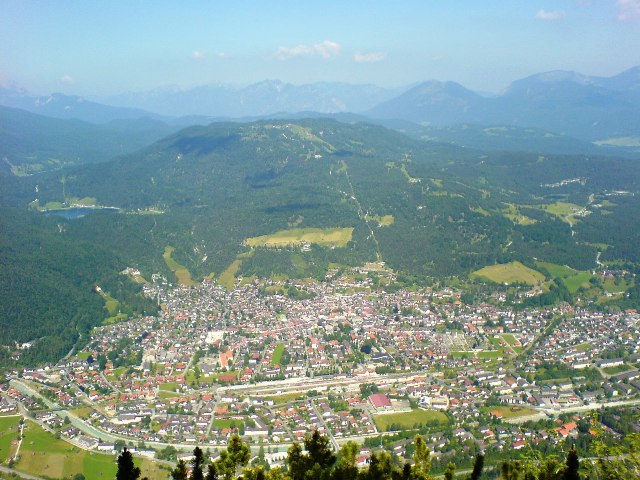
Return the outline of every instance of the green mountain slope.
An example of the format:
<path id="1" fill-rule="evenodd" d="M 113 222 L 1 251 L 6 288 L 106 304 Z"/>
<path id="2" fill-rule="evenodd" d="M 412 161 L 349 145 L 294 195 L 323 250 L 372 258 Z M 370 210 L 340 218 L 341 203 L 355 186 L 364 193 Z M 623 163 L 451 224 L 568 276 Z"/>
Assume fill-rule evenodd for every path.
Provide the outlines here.
<path id="1" fill-rule="evenodd" d="M 101 162 L 143 147 L 176 130 L 160 121 L 151 119 L 119 120 L 101 125 L 95 125 L 78 120 L 49 118 L 22 110 L 0 106 L 0 168 L 11 171 L 16 175 L 25 175 L 58 169 L 65 166 Z"/>
<path id="2" fill-rule="evenodd" d="M 146 149 L 110 163 L 67 171 L 66 196 L 97 198 L 100 203 L 134 211 L 151 208 L 165 212 L 153 218 L 153 233 L 144 238 L 136 233 L 125 250 L 140 249 L 152 242 L 154 254 L 173 244 L 183 263 L 197 275 L 223 271 L 239 254 L 250 251 L 245 239 L 293 228 L 353 228 L 352 240 L 343 249 L 312 244 L 302 256 L 306 264 L 351 263 L 380 259 L 411 275 L 438 277 L 461 274 L 498 261 L 542 259 L 579 268 L 594 268 L 597 249 L 593 244 L 603 237 L 597 225 L 616 220 L 636 202 L 640 164 L 632 160 L 575 156 L 547 156 L 519 153 L 484 153 L 446 145 L 423 143 L 380 127 L 362 124 L 347 125 L 328 120 L 301 120 L 294 123 L 264 121 L 251 124 L 224 123 L 186 129 Z M 638 237 L 635 222 L 626 220 L 629 229 L 606 240 L 611 247 L 603 255 L 617 260 L 636 262 L 631 244 Z M 241 269 L 277 270 L 284 254 L 258 248 Z M 59 176 L 39 177 L 40 201 L 62 200 Z M 125 232 L 148 231 L 150 219 L 143 216 L 119 215 Z M 95 230 L 108 245 L 112 236 L 105 228 L 81 226 L 100 222 L 91 218 L 73 225 L 90 241 Z M 383 227 L 378 220 L 386 215 L 394 221 Z M 300 257 L 299 246 L 288 249 Z M 279 256 L 279 261 L 270 262 L 265 258 Z M 121 239 L 113 248 L 124 246 Z"/>
<path id="3" fill-rule="evenodd" d="M 86 341 L 88 330 L 109 316 L 103 299 L 95 290 L 97 284 L 120 302 L 122 313 L 128 314 L 157 311 L 155 305 L 141 295 L 140 287 L 119 273 L 126 265 L 113 251 L 68 236 L 64 226 L 54 218 L 46 218 L 39 214 L 14 209 L 0 208 L 0 267 L 0 345 L 31 344 L 29 348 L 20 349 L 20 361 L 26 364 L 55 360 L 67 353 L 83 334 Z M 8 350 L 1 349 L 0 366 L 6 365 Z"/>

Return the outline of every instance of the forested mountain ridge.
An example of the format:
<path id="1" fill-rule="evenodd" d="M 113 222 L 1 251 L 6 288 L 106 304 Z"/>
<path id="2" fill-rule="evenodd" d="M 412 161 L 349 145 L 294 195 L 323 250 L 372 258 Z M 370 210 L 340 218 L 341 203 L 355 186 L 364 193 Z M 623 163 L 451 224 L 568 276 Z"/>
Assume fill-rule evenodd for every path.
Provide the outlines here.
<path id="1" fill-rule="evenodd" d="M 165 212 L 154 219 L 156 237 L 179 238 L 176 253 L 201 275 L 223 270 L 237 254 L 247 251 L 244 240 L 290 228 L 321 228 L 354 227 L 352 240 L 345 249 L 327 249 L 316 245 L 309 254 L 337 259 L 343 254 L 355 261 L 383 259 L 396 269 L 416 275 L 443 276 L 458 274 L 501 260 L 538 258 L 583 269 L 595 266 L 596 243 L 610 244 L 603 257 L 631 263 L 637 260 L 631 248 L 623 247 L 635 237 L 634 222 L 626 213 L 636 202 L 638 162 L 622 159 L 506 153 L 491 154 L 439 144 L 419 142 L 384 128 L 365 124 L 344 125 L 332 120 L 308 120 L 295 121 L 263 121 L 250 124 L 221 123 L 203 127 L 190 127 L 139 152 L 108 163 L 67 171 L 66 196 L 97 198 L 99 203 L 132 210 L 156 208 Z M 59 175 L 38 178 L 40 203 L 62 199 Z M 602 232 L 600 224 L 619 220 L 618 214 L 625 215 L 628 232 L 613 239 L 615 228 Z M 377 219 L 390 214 L 394 222 L 382 227 Z M 553 210 L 564 206 L 580 215 Z M 257 258 L 268 253 L 255 251 Z"/>
<path id="2" fill-rule="evenodd" d="M 43 116 L 22 110 L 0 106 L 0 169 L 10 170 L 14 175 L 27 175 L 74 165 L 107 161 L 117 156 L 137 150 L 179 129 L 159 121 L 148 118 L 125 120 L 114 120 L 105 124 L 97 125 L 74 119 L 60 119 Z"/>
<path id="3" fill-rule="evenodd" d="M 105 306 L 105 301 L 97 291 L 97 286 L 117 299 L 120 313 L 127 315 L 156 313 L 158 307 L 141 295 L 140 287 L 118 272 L 127 266 L 117 254 L 98 245 L 77 239 L 71 240 L 63 234 L 65 226 L 54 218 L 46 218 L 40 214 L 16 209 L 0 208 L 0 263 L 2 270 L 0 283 L 0 345 L 28 344 L 20 352 L 20 361 L 27 365 L 62 358 L 83 335 L 85 340 L 91 328 L 98 325 L 110 315 Z M 6 366 L 10 351 L 0 348 L 0 366 Z"/>

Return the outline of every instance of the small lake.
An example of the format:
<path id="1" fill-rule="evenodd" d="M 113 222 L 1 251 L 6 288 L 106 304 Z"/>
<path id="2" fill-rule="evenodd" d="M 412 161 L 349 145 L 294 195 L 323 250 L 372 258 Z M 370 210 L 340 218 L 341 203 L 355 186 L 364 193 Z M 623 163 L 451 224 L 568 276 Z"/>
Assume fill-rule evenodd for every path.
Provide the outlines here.
<path id="1" fill-rule="evenodd" d="M 97 208 L 83 207 L 71 207 L 73 208 L 55 209 L 49 210 L 42 212 L 46 216 L 57 216 L 72 220 L 76 219 L 81 218 L 89 214 L 99 211 L 109 211 L 114 212 L 119 210 L 118 208 L 112 207 Z"/>

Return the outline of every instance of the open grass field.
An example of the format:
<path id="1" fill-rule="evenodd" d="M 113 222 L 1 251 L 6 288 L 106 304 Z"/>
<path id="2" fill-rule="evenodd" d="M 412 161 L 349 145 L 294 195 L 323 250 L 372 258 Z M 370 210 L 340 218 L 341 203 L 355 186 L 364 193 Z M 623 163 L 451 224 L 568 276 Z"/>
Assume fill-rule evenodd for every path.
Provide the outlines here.
<path id="1" fill-rule="evenodd" d="M 240 420 L 232 419 L 214 419 L 213 422 L 213 427 L 217 429 L 240 427 L 244 423 Z"/>
<path id="2" fill-rule="evenodd" d="M 305 394 L 298 392 L 292 393 L 265 397 L 265 400 L 269 400 L 273 401 L 275 405 L 277 405 L 296 401 L 305 398 Z"/>
<path id="3" fill-rule="evenodd" d="M 632 370 L 632 367 L 628 365 L 624 364 L 622 365 L 615 366 L 609 367 L 605 367 L 601 369 L 603 372 L 609 375 L 614 375 Z"/>
<path id="4" fill-rule="evenodd" d="M 19 429 L 19 423 L 22 416 L 12 416 L 8 417 L 0 417 L 0 463 L 3 464 L 15 453 L 16 446 L 11 444 L 18 439 Z"/>
<path id="5" fill-rule="evenodd" d="M 221 273 L 217 280 L 218 284 L 224 287 L 225 289 L 230 290 L 233 288 L 235 280 L 235 276 L 241 266 L 242 260 L 236 258 L 231 264 L 225 271 Z"/>
<path id="6" fill-rule="evenodd" d="M 410 175 L 407 169 L 405 164 L 401 164 L 401 170 L 404 175 L 409 183 L 419 183 L 420 179 L 419 178 L 415 178 Z"/>
<path id="7" fill-rule="evenodd" d="M 578 272 L 578 273 L 570 277 L 563 279 L 563 282 L 567 288 L 571 293 L 575 293 L 583 286 L 588 289 L 590 286 L 589 280 L 594 276 L 589 272 Z"/>
<path id="8" fill-rule="evenodd" d="M 633 279 L 627 279 L 629 280 L 621 279 L 617 281 L 611 278 L 607 278 L 602 282 L 604 290 L 610 293 L 620 293 L 625 292 L 629 289 L 634 286 Z"/>
<path id="9" fill-rule="evenodd" d="M 442 412 L 434 410 L 429 410 L 417 409 L 409 412 L 382 414 L 378 414 L 374 416 L 374 420 L 377 426 L 380 431 L 389 431 L 391 427 L 411 428 L 419 424 L 426 424 L 436 422 L 440 424 L 444 424 L 448 423 L 448 417 Z"/>
<path id="10" fill-rule="evenodd" d="M 167 382 L 159 385 L 159 389 L 162 390 L 172 392 L 176 392 L 178 388 L 178 384 L 175 382 Z"/>
<path id="11" fill-rule="evenodd" d="M 501 357 L 505 357 L 508 355 L 503 351 L 505 350 L 500 349 L 502 350 L 489 351 L 485 351 L 477 352 L 477 358 L 482 359 L 496 359 Z"/>
<path id="12" fill-rule="evenodd" d="M 556 202 L 551 204 L 533 205 L 530 207 L 540 209 L 552 215 L 555 215 L 563 221 L 570 224 L 575 224 L 577 220 L 572 216 L 583 208 L 579 205 L 567 202 Z"/>
<path id="13" fill-rule="evenodd" d="M 536 262 L 541 268 L 545 268 L 553 277 L 561 278 L 566 287 L 572 293 L 576 293 L 581 287 L 590 288 L 589 280 L 595 276 L 589 272 L 576 270 L 569 267 L 545 262 Z M 614 293 L 618 293 L 626 290 L 625 286 L 620 285 L 621 288 L 617 291 L 612 291 Z M 607 284 L 605 283 L 605 290 L 610 291 L 607 288 Z M 613 280 L 611 280 L 611 284 L 613 284 Z"/>
<path id="14" fill-rule="evenodd" d="M 495 407 L 485 407 L 480 410 L 486 413 L 495 412 L 501 414 L 504 419 L 516 418 L 531 415 L 537 413 L 534 409 L 518 407 L 508 406 L 497 406 Z"/>
<path id="15" fill-rule="evenodd" d="M 537 220 L 531 218 L 521 213 L 517 205 L 511 204 L 506 204 L 506 207 L 502 211 L 502 215 L 506 218 L 510 220 L 514 223 L 520 225 L 531 225 L 537 223 Z"/>
<path id="16" fill-rule="evenodd" d="M 535 261 L 536 265 L 547 270 L 552 277 L 562 278 L 566 278 L 575 275 L 578 271 L 570 267 L 547 262 Z"/>
<path id="17" fill-rule="evenodd" d="M 76 354 L 76 358 L 81 361 L 86 361 L 89 357 L 91 354 L 90 352 L 86 351 L 81 351 L 83 352 L 79 352 Z"/>
<path id="18" fill-rule="evenodd" d="M 104 299 L 105 303 L 105 308 L 108 312 L 110 316 L 114 316 L 118 313 L 120 302 L 114 298 L 107 292 L 101 290 L 100 295 Z"/>
<path id="19" fill-rule="evenodd" d="M 171 246 L 166 246 L 163 254 L 163 258 L 165 262 L 169 269 L 173 272 L 176 277 L 179 284 L 187 286 L 192 286 L 196 284 L 192 279 L 189 270 L 185 267 L 176 262 L 172 257 L 172 255 L 175 250 L 175 248 Z"/>
<path id="20" fill-rule="evenodd" d="M 382 216 L 374 215 L 367 215 L 369 214 L 365 215 L 365 220 L 368 221 L 374 221 L 378 222 L 378 226 L 381 227 L 386 227 L 391 225 L 394 223 L 395 219 L 392 215 L 386 215 Z"/>
<path id="21" fill-rule="evenodd" d="M 85 407 L 80 407 L 72 409 L 71 412 L 75 415 L 83 419 L 88 419 L 93 412 L 93 410 L 91 407 L 87 406 Z"/>
<path id="22" fill-rule="evenodd" d="M 352 239 L 353 227 L 346 228 L 309 228 L 282 230 L 269 235 L 265 235 L 246 239 L 245 243 L 252 247 L 280 247 L 301 245 L 302 243 L 315 244 L 326 246 L 343 247 Z"/>
<path id="23" fill-rule="evenodd" d="M 272 356 L 271 362 L 271 366 L 273 367 L 280 364 L 281 359 L 285 349 L 285 345 L 283 343 L 279 343 L 281 344 L 278 344 L 274 351 L 273 358 Z"/>
<path id="24" fill-rule="evenodd" d="M 485 278 L 496 283 L 507 283 L 509 284 L 518 282 L 530 285 L 540 285 L 545 279 L 543 274 L 524 265 L 517 261 L 505 264 L 499 264 L 485 267 L 470 274 L 471 278 Z"/>
<path id="25" fill-rule="evenodd" d="M 507 342 L 510 346 L 513 346 L 519 343 L 515 336 L 512 334 L 502 334 L 502 337 L 506 343 Z"/>
<path id="26" fill-rule="evenodd" d="M 34 475 L 43 476 L 50 478 L 68 478 L 78 473 L 82 473 L 87 480 L 97 480 L 115 478 L 117 467 L 115 460 L 115 456 L 86 451 L 72 445 L 62 440 L 57 439 L 50 433 L 42 429 L 39 425 L 28 421 L 23 442 L 20 453 L 20 459 L 16 465 L 17 470 Z M 158 463 L 150 460 L 136 458 L 135 463 L 142 469 L 142 477 L 156 478 L 160 479 L 168 478 L 168 471 L 161 469 Z"/>

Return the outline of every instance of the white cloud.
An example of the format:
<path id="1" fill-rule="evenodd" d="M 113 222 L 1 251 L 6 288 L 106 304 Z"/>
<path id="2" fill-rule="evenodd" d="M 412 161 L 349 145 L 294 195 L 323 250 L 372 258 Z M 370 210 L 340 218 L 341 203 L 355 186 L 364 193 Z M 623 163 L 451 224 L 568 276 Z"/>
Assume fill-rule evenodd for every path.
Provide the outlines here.
<path id="1" fill-rule="evenodd" d="M 322 42 L 314 45 L 314 50 L 325 59 L 330 58 L 336 56 L 340 54 L 341 46 L 337 42 L 326 40 Z"/>
<path id="2" fill-rule="evenodd" d="M 354 55 L 354 61 L 357 63 L 372 63 L 379 62 L 385 59 L 387 55 L 383 52 L 376 52 L 364 53 L 356 52 Z"/>
<path id="3" fill-rule="evenodd" d="M 290 47 L 280 46 L 277 51 L 275 55 L 277 59 L 284 60 L 291 58 L 305 56 L 309 56 L 313 55 L 313 49 L 306 45 L 299 45 L 294 47 Z"/>
<path id="4" fill-rule="evenodd" d="M 546 21 L 554 21 L 559 20 L 565 17 L 565 12 L 556 10 L 552 11 L 548 11 L 543 9 L 540 9 L 535 16 L 536 19 Z"/>
<path id="5" fill-rule="evenodd" d="M 66 74 L 59 79 L 64 83 L 71 84 L 75 83 L 75 79 L 70 75 Z"/>
<path id="6" fill-rule="evenodd" d="M 640 21 L 640 0 L 617 0 L 616 4 L 617 8 L 617 12 L 616 19 L 621 22 L 632 23 Z"/>
<path id="7" fill-rule="evenodd" d="M 231 58 L 232 56 L 232 54 L 225 52 L 219 52 L 215 55 L 219 58 Z"/>
<path id="8" fill-rule="evenodd" d="M 319 56 L 326 59 L 340 55 L 341 47 L 337 42 L 326 40 L 322 42 L 314 44 L 313 46 L 302 44 L 292 47 L 280 46 L 276 52 L 275 57 L 281 60 L 298 57 L 308 57 Z"/>
<path id="9" fill-rule="evenodd" d="M 206 52 L 198 50 L 194 50 L 191 54 L 191 58 L 195 60 L 198 60 L 202 59 L 206 56 Z"/>

